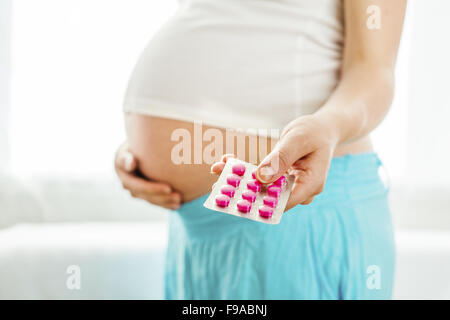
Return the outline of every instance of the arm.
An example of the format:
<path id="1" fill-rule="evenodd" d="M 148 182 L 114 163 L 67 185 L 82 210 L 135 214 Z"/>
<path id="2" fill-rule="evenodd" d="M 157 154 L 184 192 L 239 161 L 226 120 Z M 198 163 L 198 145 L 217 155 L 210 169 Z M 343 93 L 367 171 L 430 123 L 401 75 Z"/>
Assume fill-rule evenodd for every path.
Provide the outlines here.
<path id="1" fill-rule="evenodd" d="M 368 134 L 381 122 L 389 109 L 393 95 L 395 62 L 401 34 L 407 0 L 361 0 L 355 1 L 348 0 L 344 1 L 346 30 L 342 72 L 342 78 L 337 88 L 328 101 L 315 115 L 327 123 L 334 131 L 339 143 L 355 140 Z M 381 28 L 369 30 L 366 25 L 367 17 L 366 10 L 371 4 L 380 7 L 381 21 Z"/>
<path id="2" fill-rule="evenodd" d="M 341 79 L 335 90 L 323 107 L 313 114 L 297 118 L 286 126 L 276 147 L 260 164 L 257 171 L 258 179 L 265 184 L 274 181 L 287 171 L 295 175 L 296 179 L 287 207 L 288 209 L 298 204 L 310 204 L 315 196 L 322 192 L 334 151 L 338 145 L 360 138 L 368 134 L 382 121 L 390 106 L 393 94 L 394 70 L 397 51 L 400 39 L 406 3 L 406 0 L 346 0 L 344 4 L 345 10 L 345 41 Z M 373 4 L 380 8 L 382 25 L 380 29 L 369 29 L 366 25 L 367 16 L 366 9 Z M 220 173 L 224 163 L 219 163 L 212 166 L 212 172 Z"/>

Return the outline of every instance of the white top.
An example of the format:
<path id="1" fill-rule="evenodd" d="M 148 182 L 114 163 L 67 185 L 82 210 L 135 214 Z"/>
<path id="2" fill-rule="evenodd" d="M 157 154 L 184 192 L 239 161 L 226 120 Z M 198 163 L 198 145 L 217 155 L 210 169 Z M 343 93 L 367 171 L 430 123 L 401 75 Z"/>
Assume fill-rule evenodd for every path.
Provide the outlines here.
<path id="1" fill-rule="evenodd" d="M 188 121 L 200 121 L 204 124 L 220 127 L 238 129 L 281 129 L 295 117 L 315 112 L 327 99 L 337 84 L 341 62 L 343 42 L 343 19 L 342 4 L 340 0 L 187 0 L 181 2 L 179 10 L 157 33 L 143 52 L 131 77 L 124 104 L 124 111 Z"/>

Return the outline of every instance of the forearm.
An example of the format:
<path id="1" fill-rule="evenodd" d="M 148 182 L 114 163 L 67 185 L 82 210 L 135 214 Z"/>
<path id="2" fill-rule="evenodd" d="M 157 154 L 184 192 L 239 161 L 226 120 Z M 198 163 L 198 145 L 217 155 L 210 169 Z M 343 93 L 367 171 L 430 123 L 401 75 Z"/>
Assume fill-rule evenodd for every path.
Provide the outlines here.
<path id="1" fill-rule="evenodd" d="M 326 123 L 328 128 L 332 131 L 338 143 L 343 143 L 353 141 L 366 135 L 378 126 L 385 116 L 388 111 L 392 101 L 394 85 L 394 78 L 393 71 L 391 67 L 382 68 L 362 63 L 347 69 L 339 85 L 324 106 L 315 113 L 315 117 Z"/>

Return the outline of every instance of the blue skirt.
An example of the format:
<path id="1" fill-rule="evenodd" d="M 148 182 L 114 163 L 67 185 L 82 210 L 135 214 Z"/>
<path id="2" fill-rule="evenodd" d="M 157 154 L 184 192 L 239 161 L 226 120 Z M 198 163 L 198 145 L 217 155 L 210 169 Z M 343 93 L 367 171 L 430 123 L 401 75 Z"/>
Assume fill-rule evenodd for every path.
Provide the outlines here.
<path id="1" fill-rule="evenodd" d="M 393 285 L 395 251 L 391 218 L 388 202 L 388 189 L 380 179 L 378 173 L 381 163 L 376 154 L 369 153 L 333 158 L 324 191 L 309 205 L 295 207 L 285 213 L 279 225 L 268 225 L 210 210 L 203 207 L 206 195 L 185 204 L 170 215 L 170 234 L 166 260 L 165 295 L 167 299 L 390 299 Z"/>

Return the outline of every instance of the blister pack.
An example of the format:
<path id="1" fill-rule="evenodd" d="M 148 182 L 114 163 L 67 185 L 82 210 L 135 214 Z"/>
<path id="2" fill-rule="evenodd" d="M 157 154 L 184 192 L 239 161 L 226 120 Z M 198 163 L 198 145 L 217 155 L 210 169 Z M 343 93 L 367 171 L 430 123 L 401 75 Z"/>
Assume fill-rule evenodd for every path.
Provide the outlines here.
<path id="1" fill-rule="evenodd" d="M 283 175 L 276 181 L 268 185 L 261 184 L 255 177 L 257 166 L 234 158 L 229 158 L 219 178 L 209 196 L 204 203 L 205 207 L 213 210 L 269 224 L 278 224 L 280 221 L 288 200 L 294 181 L 294 176 Z"/>

